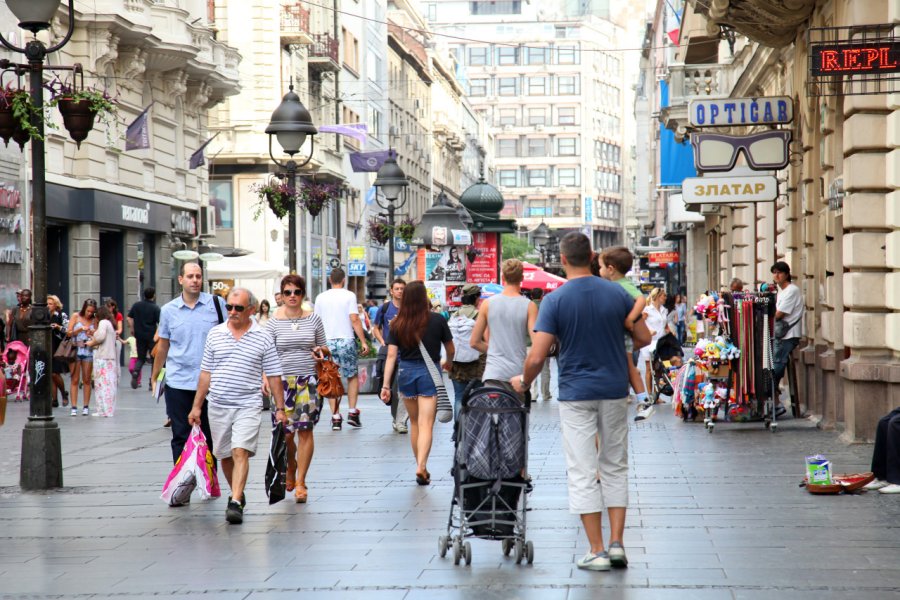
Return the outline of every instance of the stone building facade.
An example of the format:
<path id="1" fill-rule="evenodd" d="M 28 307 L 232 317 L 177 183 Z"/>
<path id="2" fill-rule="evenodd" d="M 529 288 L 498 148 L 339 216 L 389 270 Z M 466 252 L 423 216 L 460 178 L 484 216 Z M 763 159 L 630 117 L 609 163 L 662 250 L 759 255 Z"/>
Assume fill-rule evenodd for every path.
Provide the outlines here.
<path id="1" fill-rule="evenodd" d="M 681 107 L 677 101 L 662 117 L 668 127 L 683 136 L 689 131 L 685 112 L 680 112 L 693 97 L 789 96 L 794 106 L 790 165 L 777 173 L 780 183 L 778 200 L 758 206 L 723 207 L 693 230 L 694 246 L 708 250 L 708 288 L 720 288 L 735 275 L 754 285 L 771 280 L 770 267 L 775 260 L 787 260 L 805 297 L 804 342 L 793 357 L 799 373 L 801 403 L 826 427 L 839 427 L 848 441 L 872 440 L 877 419 L 900 403 L 900 187 L 900 87 L 887 86 L 869 95 L 858 95 L 851 78 L 817 82 L 810 79 L 810 38 L 840 35 L 839 27 L 856 26 L 855 35 L 864 36 L 862 25 L 885 25 L 895 38 L 900 28 L 900 1 L 806 0 L 793 2 L 790 12 L 775 0 L 713 0 L 709 2 L 689 2 L 685 8 L 676 59 L 664 72 L 672 87 L 684 90 Z"/>

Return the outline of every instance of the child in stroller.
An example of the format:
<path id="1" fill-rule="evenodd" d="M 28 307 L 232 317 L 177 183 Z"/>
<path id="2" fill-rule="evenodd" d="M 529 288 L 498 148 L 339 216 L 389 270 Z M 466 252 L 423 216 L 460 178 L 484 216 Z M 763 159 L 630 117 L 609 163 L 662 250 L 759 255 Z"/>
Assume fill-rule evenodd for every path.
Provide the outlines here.
<path id="1" fill-rule="evenodd" d="M 661 395 L 670 396 L 674 395 L 674 388 L 670 374 L 670 367 L 681 367 L 684 353 L 676 337 L 669 333 L 659 338 L 655 348 L 651 354 L 652 386 L 651 395 L 653 403 L 657 403 Z M 664 363 L 668 362 L 669 366 Z"/>
<path id="2" fill-rule="evenodd" d="M 29 349 L 22 341 L 11 341 L 1 356 L 6 383 L 5 393 L 9 394 L 14 392 L 16 402 L 29 400 L 29 380 L 28 375 Z"/>

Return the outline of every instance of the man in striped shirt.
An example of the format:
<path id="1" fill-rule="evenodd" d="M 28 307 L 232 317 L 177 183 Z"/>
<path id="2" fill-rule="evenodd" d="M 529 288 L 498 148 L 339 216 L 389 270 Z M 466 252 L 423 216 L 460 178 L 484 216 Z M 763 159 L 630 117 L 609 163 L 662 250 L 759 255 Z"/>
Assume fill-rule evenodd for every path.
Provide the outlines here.
<path id="1" fill-rule="evenodd" d="M 226 520 L 233 524 L 242 524 L 244 507 L 246 503 L 244 492 L 249 469 L 249 459 L 256 453 L 262 405 L 262 394 L 259 382 L 265 372 L 276 406 L 275 419 L 280 425 L 285 422 L 284 399 L 281 377 L 282 368 L 273 339 L 251 318 L 258 304 L 252 293 L 244 288 L 232 288 L 225 305 L 228 315 L 226 322 L 211 329 L 206 339 L 197 391 L 189 418 L 190 425 L 199 425 L 204 400 L 208 400 L 208 413 L 215 457 L 220 460 L 231 491 L 226 510 Z"/>

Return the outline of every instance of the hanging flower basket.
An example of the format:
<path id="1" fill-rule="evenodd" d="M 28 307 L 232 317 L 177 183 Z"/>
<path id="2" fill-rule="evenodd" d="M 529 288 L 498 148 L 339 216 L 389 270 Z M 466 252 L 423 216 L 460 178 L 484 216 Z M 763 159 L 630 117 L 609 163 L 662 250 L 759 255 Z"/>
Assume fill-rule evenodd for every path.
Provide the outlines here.
<path id="1" fill-rule="evenodd" d="M 382 216 L 376 216 L 369 219 L 367 228 L 369 239 L 379 245 L 383 245 L 389 242 L 392 236 L 392 229 L 386 218 Z"/>
<path id="2" fill-rule="evenodd" d="M 267 206 L 277 218 L 281 219 L 288 215 L 292 206 L 297 204 L 298 199 L 296 194 L 292 194 L 287 185 L 272 178 L 267 184 L 256 184 L 251 187 L 251 191 L 257 194 L 259 198 L 254 215 L 255 220 L 259 218 Z"/>
<path id="3" fill-rule="evenodd" d="M 395 231 L 396 236 L 408 244 L 411 242 L 414 236 L 417 224 L 410 218 L 406 217 L 396 226 Z"/>
<path id="4" fill-rule="evenodd" d="M 30 94 L 26 90 L 7 87 L 0 92 L 0 136 L 7 146 L 11 139 L 17 142 L 21 149 L 32 138 L 41 139 L 37 129 L 32 122 L 32 116 L 37 112 L 31 101 Z"/>
<path id="5" fill-rule="evenodd" d="M 330 184 L 311 182 L 303 186 L 299 193 L 298 204 L 314 218 L 318 216 L 324 208 L 328 206 L 338 198 L 339 191 L 337 186 Z"/>
<path id="6" fill-rule="evenodd" d="M 57 80 L 48 86 L 51 91 L 51 98 L 48 105 L 57 107 L 63 118 L 63 122 L 71 137 L 79 147 L 93 128 L 96 118 L 106 125 L 107 144 L 112 145 L 115 139 L 118 126 L 117 111 L 117 103 L 104 91 L 83 88 L 79 89 Z"/>

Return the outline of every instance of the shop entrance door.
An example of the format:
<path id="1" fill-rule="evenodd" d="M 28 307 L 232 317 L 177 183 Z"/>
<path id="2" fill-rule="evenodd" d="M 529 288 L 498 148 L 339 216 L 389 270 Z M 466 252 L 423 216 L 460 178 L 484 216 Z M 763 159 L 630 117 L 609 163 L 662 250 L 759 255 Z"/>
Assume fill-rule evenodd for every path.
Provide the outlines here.
<path id="1" fill-rule="evenodd" d="M 48 273 L 47 288 L 49 293 L 58 296 L 69 314 L 73 313 L 69 282 L 69 247 L 68 226 L 50 225 L 47 228 Z M 81 309 L 79 305 L 75 310 Z"/>
<path id="2" fill-rule="evenodd" d="M 100 300 L 110 297 L 116 300 L 120 311 L 127 311 L 124 284 L 124 238 L 122 232 L 116 231 L 101 231 L 99 236 L 100 256 Z"/>

